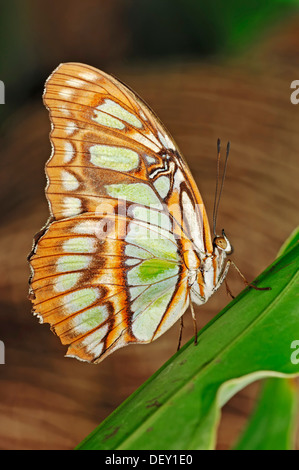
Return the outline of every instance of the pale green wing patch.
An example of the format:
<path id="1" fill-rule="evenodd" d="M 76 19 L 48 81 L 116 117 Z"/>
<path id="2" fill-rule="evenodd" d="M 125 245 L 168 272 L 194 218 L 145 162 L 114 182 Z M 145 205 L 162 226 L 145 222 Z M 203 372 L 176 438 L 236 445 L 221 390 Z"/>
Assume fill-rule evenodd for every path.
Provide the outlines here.
<path id="1" fill-rule="evenodd" d="M 133 334 L 140 341 L 150 341 L 154 335 L 155 332 L 172 297 L 175 288 L 173 288 L 157 298 L 153 297 L 154 301 L 133 320 L 132 329 Z"/>
<path id="2" fill-rule="evenodd" d="M 122 129 L 125 127 L 122 121 L 131 125 L 138 128 L 142 128 L 142 123 L 136 116 L 114 101 L 109 99 L 105 99 L 103 104 L 97 107 L 95 111 L 96 115 L 97 116 L 93 119 L 101 124 L 102 124 L 103 116 L 104 114 L 107 123 L 106 125 L 117 128 Z"/>
<path id="3" fill-rule="evenodd" d="M 133 320 L 141 313 L 158 297 L 162 295 L 167 291 L 170 290 L 173 292 L 176 284 L 176 279 L 171 278 L 160 281 L 156 284 L 148 286 L 140 286 L 131 288 L 130 291 L 132 290 L 135 297 L 134 301 L 133 301 L 131 306 L 131 310 L 134 314 L 133 316 Z M 137 290 L 137 296 L 136 293 L 136 289 L 139 289 L 139 294 Z"/>
<path id="4" fill-rule="evenodd" d="M 57 272 L 61 272 L 74 271 L 82 270 L 87 268 L 91 262 L 91 256 L 81 255 L 65 255 L 67 256 L 62 256 L 58 258 L 56 266 Z"/>
<path id="5" fill-rule="evenodd" d="M 90 146 L 91 163 L 98 167 L 120 171 L 129 171 L 133 170 L 137 168 L 139 164 L 139 157 L 138 153 L 128 148 L 121 147 L 117 146 L 105 145 L 98 145 Z"/>
<path id="6" fill-rule="evenodd" d="M 78 273 L 74 272 L 76 273 L 70 273 L 61 275 L 56 278 L 55 282 L 54 287 L 57 292 L 65 292 L 69 290 L 76 285 L 80 278 L 82 273 Z"/>
<path id="7" fill-rule="evenodd" d="M 179 262 L 180 260 L 178 252 L 178 247 L 175 241 L 173 236 L 170 232 L 162 231 L 163 230 L 157 231 L 152 228 L 154 227 L 140 225 L 136 223 L 131 223 L 128 233 L 126 237 L 126 242 L 137 246 L 151 253 L 153 257 Z M 167 233 L 170 238 L 165 237 Z"/>
<path id="8" fill-rule="evenodd" d="M 73 328 L 76 334 L 76 329 L 81 334 L 85 333 L 99 327 L 104 321 L 108 319 L 109 315 L 108 310 L 106 305 L 99 305 L 86 310 L 79 314 L 74 317 L 73 324 Z"/>
<path id="9" fill-rule="evenodd" d="M 151 253 L 148 251 L 134 245 L 128 244 L 127 244 L 125 248 L 125 254 L 126 256 L 138 259 L 148 259 L 153 257 L 152 253 Z"/>
<path id="10" fill-rule="evenodd" d="M 92 253 L 96 251 L 96 242 L 94 238 L 90 237 L 77 237 L 73 238 L 70 238 L 65 241 L 62 246 L 63 247 L 63 251 L 73 253 Z"/>
<path id="11" fill-rule="evenodd" d="M 142 183 L 137 183 L 133 184 L 116 184 L 106 185 L 105 187 L 108 195 L 114 198 L 124 199 L 125 200 L 147 206 L 151 206 L 157 208 L 161 210 L 163 209 L 162 205 L 160 201 L 154 192 L 149 185 Z"/>
<path id="12" fill-rule="evenodd" d="M 180 278 L 181 260 L 177 243 L 171 229 L 170 219 L 167 214 L 144 207 L 135 206 L 132 211 L 134 219 L 130 222 L 125 240 L 127 244 L 125 252 L 140 262 L 128 269 L 126 276 L 126 283 L 129 288 L 131 304 L 129 309 L 132 313 L 131 326 L 132 332 L 137 341 L 147 342 L 152 341 L 165 315 L 174 295 Z M 182 308 L 179 313 L 182 314 Z"/>
<path id="13" fill-rule="evenodd" d="M 94 288 L 85 288 L 77 291 L 72 292 L 64 296 L 64 300 L 63 302 L 69 313 L 74 313 L 87 307 L 92 304 L 98 299 L 99 295 L 99 291 Z"/>
<path id="14" fill-rule="evenodd" d="M 170 189 L 170 181 L 168 177 L 166 176 L 160 176 L 154 183 L 154 185 L 159 194 L 163 199 L 167 196 Z"/>
<path id="15" fill-rule="evenodd" d="M 125 128 L 125 127 L 124 123 L 117 119 L 97 109 L 94 110 L 95 115 L 92 119 L 99 124 L 103 126 L 121 130 Z"/>
<path id="16" fill-rule="evenodd" d="M 179 268 L 177 264 L 164 260 L 153 258 L 154 259 L 145 260 L 138 266 L 133 267 L 128 273 L 127 278 L 129 285 L 143 285 L 156 283 L 160 282 L 165 279 L 176 276 L 179 272 Z"/>
<path id="17" fill-rule="evenodd" d="M 134 218 L 145 222 L 153 226 L 155 225 L 161 228 L 170 232 L 172 231 L 172 226 L 171 221 L 169 215 L 164 212 L 156 210 L 153 210 L 149 208 L 136 205 L 129 209 L 129 216 L 131 212 Z"/>

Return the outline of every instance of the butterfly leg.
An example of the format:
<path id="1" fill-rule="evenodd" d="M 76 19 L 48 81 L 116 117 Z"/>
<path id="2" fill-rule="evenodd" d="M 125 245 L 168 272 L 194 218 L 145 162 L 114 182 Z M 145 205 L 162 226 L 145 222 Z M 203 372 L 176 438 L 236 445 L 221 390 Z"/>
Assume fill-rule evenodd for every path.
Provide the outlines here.
<path id="1" fill-rule="evenodd" d="M 183 315 L 180 319 L 180 327 L 179 338 L 178 342 L 177 351 L 179 350 L 181 346 L 182 334 L 184 326 L 183 321 Z"/>
<path id="2" fill-rule="evenodd" d="M 246 286 L 251 287 L 256 290 L 271 290 L 271 287 L 267 287 L 261 288 L 254 285 L 248 282 L 244 275 L 241 272 L 234 262 L 230 260 L 229 259 L 227 263 L 228 263 L 234 267 L 241 277 Z"/>
<path id="3" fill-rule="evenodd" d="M 236 298 L 235 297 L 232 293 L 229 287 L 226 279 L 223 281 L 225 282 L 226 290 L 227 294 L 231 296 L 232 299 Z"/>
<path id="4" fill-rule="evenodd" d="M 198 342 L 197 337 L 197 332 L 198 334 L 196 319 L 194 309 L 191 298 L 191 294 L 189 290 L 190 307 L 193 321 L 194 331 L 194 343 L 196 346 Z"/>

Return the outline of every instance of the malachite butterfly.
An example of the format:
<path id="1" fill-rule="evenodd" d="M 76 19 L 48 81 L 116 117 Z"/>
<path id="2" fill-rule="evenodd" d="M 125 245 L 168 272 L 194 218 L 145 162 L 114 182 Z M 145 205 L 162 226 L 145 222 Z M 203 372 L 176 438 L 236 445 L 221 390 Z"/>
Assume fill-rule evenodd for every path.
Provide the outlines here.
<path id="1" fill-rule="evenodd" d="M 35 313 L 42 322 L 49 323 L 63 344 L 68 345 L 67 355 L 85 361 L 97 363 L 117 349 L 131 343 L 149 343 L 159 337 L 175 323 L 192 303 L 204 304 L 225 279 L 230 263 L 226 256 L 231 252 L 230 244 L 224 233 L 212 238 L 205 208 L 201 196 L 188 167 L 173 139 L 154 113 L 132 90 L 113 77 L 92 67 L 77 63 L 66 63 L 58 66 L 45 83 L 44 102 L 50 114 L 52 153 L 46 165 L 47 182 L 46 193 L 51 215 L 44 228 L 36 235 L 29 259 L 31 267 L 30 294 Z"/>

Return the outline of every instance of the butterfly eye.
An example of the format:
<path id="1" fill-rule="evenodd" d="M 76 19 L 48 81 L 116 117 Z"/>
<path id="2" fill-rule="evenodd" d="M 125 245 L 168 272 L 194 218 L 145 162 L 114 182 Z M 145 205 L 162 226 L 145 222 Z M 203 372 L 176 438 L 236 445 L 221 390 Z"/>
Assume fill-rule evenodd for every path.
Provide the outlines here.
<path id="1" fill-rule="evenodd" d="M 216 236 L 214 239 L 213 244 L 222 250 L 226 252 L 227 255 L 229 255 L 233 253 L 233 247 L 232 247 L 223 230 L 222 232 L 222 236 Z"/>
<path id="2" fill-rule="evenodd" d="M 224 237 L 218 236 L 220 237 L 215 237 L 214 242 L 214 244 L 218 247 L 223 250 L 227 250 L 226 249 L 228 245 L 226 239 Z"/>

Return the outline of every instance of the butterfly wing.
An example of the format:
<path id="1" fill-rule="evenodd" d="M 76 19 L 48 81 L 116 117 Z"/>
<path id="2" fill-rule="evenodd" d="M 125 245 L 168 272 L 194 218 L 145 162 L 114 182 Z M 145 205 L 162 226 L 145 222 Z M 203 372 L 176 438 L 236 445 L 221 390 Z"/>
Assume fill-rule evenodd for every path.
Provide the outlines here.
<path id="1" fill-rule="evenodd" d="M 212 250 L 208 221 L 201 197 L 188 168 L 170 135 L 147 105 L 128 88 L 117 80 L 101 71 L 82 64 L 69 63 L 60 65 L 49 78 L 46 84 L 44 102 L 50 113 L 52 128 L 51 132 L 52 154 L 46 166 L 48 181 L 46 191 L 51 213 L 50 221 L 36 240 L 30 259 L 32 269 L 31 292 L 35 312 L 41 320 L 50 323 L 64 344 L 70 344 L 67 354 L 84 360 L 97 362 L 116 349 L 131 342 L 149 342 L 167 330 L 182 314 L 188 306 L 188 271 L 183 253 L 195 249 L 204 252 Z"/>
<path id="2" fill-rule="evenodd" d="M 109 229 L 105 233 L 105 238 L 101 238 L 103 217 L 87 214 L 60 220 L 51 223 L 45 234 L 40 238 L 31 260 L 34 274 L 31 283 L 34 294 L 34 308 L 41 320 L 51 324 L 52 328 L 59 336 L 63 344 L 70 344 L 67 354 L 88 361 L 99 361 L 114 350 L 131 342 L 149 342 L 159 336 L 179 318 L 188 305 L 187 286 L 187 272 L 181 264 L 177 244 L 173 235 L 157 225 L 115 215 L 105 216 L 105 224 L 109 218 Z"/>
<path id="3" fill-rule="evenodd" d="M 49 111 L 52 124 L 51 138 L 52 144 L 52 154 L 47 164 L 48 185 L 46 191 L 52 214 L 57 219 L 88 212 L 96 211 L 103 197 L 107 197 L 106 183 L 110 183 L 110 193 L 114 188 L 113 183 L 134 184 L 138 193 L 147 195 L 152 206 L 154 198 L 152 192 L 163 203 L 168 204 L 168 210 L 184 227 L 187 234 L 203 252 L 212 251 L 212 247 L 208 221 L 202 199 L 188 167 L 172 138 L 150 108 L 134 93 L 127 87 L 114 78 L 92 67 L 74 63 L 66 63 L 59 66 L 47 80 L 44 96 L 44 102 Z"/>

